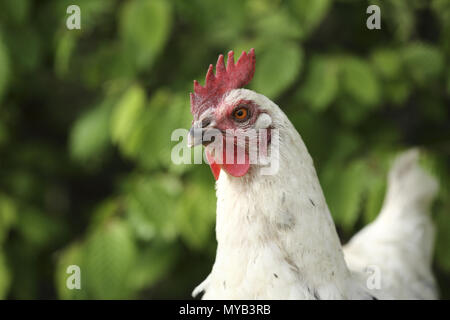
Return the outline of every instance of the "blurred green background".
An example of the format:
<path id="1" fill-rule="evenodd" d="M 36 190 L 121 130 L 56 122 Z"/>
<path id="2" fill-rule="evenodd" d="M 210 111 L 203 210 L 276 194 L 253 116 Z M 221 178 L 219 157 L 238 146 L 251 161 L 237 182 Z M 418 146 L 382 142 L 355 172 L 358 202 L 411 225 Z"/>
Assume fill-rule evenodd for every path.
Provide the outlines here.
<path id="1" fill-rule="evenodd" d="M 432 209 L 438 230 L 434 267 L 443 297 L 450 298 L 450 198 L 449 193 L 450 159 L 450 0 L 385 0 L 381 1 L 349 0 L 222 0 L 218 1 L 182 0 L 51 0 L 0 0 L 0 298 L 19 299 L 57 298 L 68 299 L 189 298 L 191 290 L 207 276 L 213 264 L 216 244 L 214 236 L 215 210 L 214 179 L 207 165 L 174 165 L 170 159 L 172 130 L 190 127 L 189 98 L 193 78 L 203 82 L 208 64 L 216 62 L 218 54 L 234 49 L 237 54 L 254 46 L 257 57 L 256 73 L 250 87 L 266 95 L 282 107 L 303 137 L 314 159 L 323 188 L 343 241 L 373 219 L 381 208 L 389 164 L 395 154 L 411 146 L 421 146 L 424 151 L 424 164 L 440 179 L 441 191 Z M 382 30 L 368 30 L 366 8 L 370 3 L 381 6 Z M 81 290 L 68 290 L 66 268 L 73 263 L 81 267 Z M 66 9 L 72 3 L 81 7 L 81 30 L 68 30 Z"/>

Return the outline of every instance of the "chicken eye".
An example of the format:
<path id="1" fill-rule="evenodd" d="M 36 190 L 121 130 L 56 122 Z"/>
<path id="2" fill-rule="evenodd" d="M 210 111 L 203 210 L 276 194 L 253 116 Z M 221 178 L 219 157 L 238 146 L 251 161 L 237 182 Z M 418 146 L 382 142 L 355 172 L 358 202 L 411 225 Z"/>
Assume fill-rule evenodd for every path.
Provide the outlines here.
<path id="1" fill-rule="evenodd" d="M 240 121 L 244 121 L 247 120 L 249 116 L 249 112 L 247 108 L 245 107 L 239 107 L 233 112 L 233 116 L 236 120 Z"/>

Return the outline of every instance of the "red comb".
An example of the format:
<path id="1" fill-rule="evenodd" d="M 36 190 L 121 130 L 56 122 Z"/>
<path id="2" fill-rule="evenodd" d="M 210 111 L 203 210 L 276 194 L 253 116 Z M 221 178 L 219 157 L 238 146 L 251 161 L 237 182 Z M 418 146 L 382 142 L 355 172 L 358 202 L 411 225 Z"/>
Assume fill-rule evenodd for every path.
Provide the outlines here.
<path id="1" fill-rule="evenodd" d="M 224 56 L 220 54 L 216 66 L 216 74 L 213 73 L 213 65 L 211 64 L 206 75 L 205 85 L 202 86 L 194 79 L 194 93 L 190 93 L 191 105 L 191 114 L 200 114 L 205 110 L 211 107 L 215 107 L 223 95 L 230 90 L 240 88 L 244 86 L 250 82 L 254 74 L 255 68 L 255 53 L 253 47 L 248 54 L 244 51 L 236 63 L 234 63 L 234 52 L 230 51 L 228 54 L 227 66 L 225 68 Z"/>

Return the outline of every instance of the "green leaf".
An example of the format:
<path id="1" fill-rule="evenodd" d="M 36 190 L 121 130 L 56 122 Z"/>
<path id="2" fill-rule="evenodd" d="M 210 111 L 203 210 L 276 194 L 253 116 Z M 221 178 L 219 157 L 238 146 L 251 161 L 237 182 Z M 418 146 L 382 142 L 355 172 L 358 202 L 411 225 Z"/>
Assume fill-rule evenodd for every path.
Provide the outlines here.
<path id="1" fill-rule="evenodd" d="M 367 117 L 370 110 L 366 106 L 356 102 L 352 99 L 348 97 L 340 97 L 337 101 L 337 107 L 339 112 L 339 116 L 345 125 L 350 126 L 354 126 L 359 124 L 363 122 Z"/>
<path id="2" fill-rule="evenodd" d="M 291 0 L 287 3 L 292 9 L 293 14 L 299 19 L 302 26 L 304 30 L 308 33 L 315 29 L 318 24 L 320 23 L 327 13 L 329 8 L 331 4 L 331 0 L 303 0 L 301 1 Z"/>
<path id="3" fill-rule="evenodd" d="M 131 280 L 130 278 L 131 286 L 136 290 L 141 290 L 153 285 L 171 271 L 174 264 L 179 253 L 176 246 L 172 244 L 162 243 L 153 243 L 148 247 L 141 251 L 138 260 L 131 273 Z"/>
<path id="4" fill-rule="evenodd" d="M 183 20 L 188 22 L 189 28 L 193 33 L 193 36 L 189 37 L 189 43 L 194 44 L 189 51 L 201 51 L 213 47 L 220 47 L 237 39 L 247 30 L 243 29 L 248 25 L 249 20 L 248 15 L 255 14 L 255 10 L 248 8 L 251 4 L 246 1 L 237 0 L 219 1 L 215 0 L 211 1 L 195 0 L 187 1 L 174 1 L 177 12 L 177 16 L 182 17 Z M 195 43 L 202 48 L 195 48 Z"/>
<path id="5" fill-rule="evenodd" d="M 372 53 L 371 60 L 375 70 L 379 74 L 386 79 L 397 79 L 401 75 L 402 71 L 402 63 L 401 58 L 397 50 L 389 49 L 382 48 L 384 49 L 379 49 Z"/>
<path id="6" fill-rule="evenodd" d="M 181 201 L 179 201 L 175 219 L 180 235 L 187 245 L 194 249 L 200 249 L 206 246 L 211 238 L 215 219 L 216 205 L 216 200 L 215 191 L 209 167 L 203 166 L 192 173 L 181 197 Z"/>
<path id="7" fill-rule="evenodd" d="M 415 16 L 414 7 L 412 3 L 414 1 L 401 1 L 392 0 L 388 1 L 379 1 L 375 4 L 379 5 L 381 10 L 383 23 L 386 22 L 386 28 L 391 29 L 395 40 L 403 42 L 407 41 L 411 36 L 414 31 L 415 27 L 416 20 Z"/>
<path id="8" fill-rule="evenodd" d="M 42 61 L 42 50 L 43 48 L 41 36 L 33 26 L 29 25 L 24 25 L 19 27 L 19 28 L 16 32 L 22 34 L 18 38 L 14 32 L 4 34 L 4 40 L 7 45 L 10 59 L 10 64 L 14 71 L 13 75 L 20 77 L 36 70 Z M 25 51 L 27 54 L 23 54 Z"/>
<path id="9" fill-rule="evenodd" d="M 151 177 L 138 176 L 131 180 L 125 188 L 127 193 L 126 201 L 127 207 L 127 215 L 130 222 L 139 237 L 145 240 L 149 240 L 158 237 L 167 240 L 171 240 L 175 238 L 177 232 L 174 219 L 176 205 L 177 199 L 181 192 L 181 185 L 179 180 L 175 177 L 167 175 L 156 175 Z"/>
<path id="10" fill-rule="evenodd" d="M 145 139 L 145 143 L 140 156 L 140 162 L 145 166 L 157 163 L 164 167 L 173 167 L 174 165 L 171 159 L 171 151 L 174 144 L 170 140 L 172 132 L 176 129 L 181 128 L 190 128 L 192 117 L 190 113 L 189 99 L 186 94 L 172 94 L 165 90 L 160 90 L 153 95 L 148 107 L 149 121 L 147 128 L 142 132 L 153 135 L 153 139 Z"/>
<path id="11" fill-rule="evenodd" d="M 127 155 L 133 154 L 134 149 L 132 143 L 128 143 L 135 130 L 135 128 L 141 120 L 145 109 L 146 97 L 145 91 L 139 85 L 134 85 L 127 90 L 120 99 L 114 109 L 111 118 L 111 132 L 112 140 L 117 143 L 123 152 Z"/>
<path id="12" fill-rule="evenodd" d="M 78 0 L 77 3 L 81 10 L 81 31 L 84 32 L 87 30 L 92 30 L 96 26 L 101 24 L 108 15 L 111 15 L 116 6 L 114 1 L 92 0 Z M 70 0 L 64 0 L 67 1 L 63 8 L 66 8 L 74 2 Z"/>
<path id="13" fill-rule="evenodd" d="M 5 298 L 8 294 L 11 282 L 11 273 L 8 267 L 7 268 L 6 258 L 1 250 L 0 251 L 0 300 Z"/>
<path id="14" fill-rule="evenodd" d="M 125 223 L 119 220 L 114 219 L 109 221 L 91 234 L 86 241 L 85 248 L 83 255 L 83 270 L 85 281 L 85 285 L 91 298 L 96 299 L 126 299 L 132 297 L 134 292 L 129 281 L 130 277 L 130 272 L 136 260 L 136 246 L 132 234 Z"/>
<path id="15" fill-rule="evenodd" d="M 88 232 L 92 232 L 102 227 L 108 221 L 121 214 L 121 209 L 122 203 L 119 199 L 113 198 L 108 198 L 102 201 L 97 205 L 93 212 L 91 217 L 90 222 L 88 229 Z"/>
<path id="16" fill-rule="evenodd" d="M 288 11 L 280 10 L 269 15 L 264 16 L 262 19 L 258 20 L 255 26 L 258 36 L 266 40 L 268 39 L 273 39 L 276 41 L 282 39 L 288 40 L 289 39 L 299 39 L 303 34 L 302 29 L 298 22 L 289 15 Z"/>
<path id="17" fill-rule="evenodd" d="M 89 88 L 100 88 L 106 84 L 113 83 L 121 83 L 125 84 L 134 82 L 135 72 L 133 62 L 128 59 L 127 58 L 119 42 L 105 42 L 98 44 L 95 51 L 89 56 L 77 61 L 81 66 L 82 80 Z"/>
<path id="18" fill-rule="evenodd" d="M 10 131 L 7 127 L 3 121 L 0 121 L 0 149 L 6 145 L 7 144 L 10 137 Z"/>
<path id="19" fill-rule="evenodd" d="M 70 146 L 71 156 L 76 160 L 80 161 L 99 160 L 109 145 L 109 131 L 111 107 L 108 102 L 105 102 L 99 106 L 87 111 L 76 121 L 71 130 L 70 141 Z"/>
<path id="20" fill-rule="evenodd" d="M 66 76 L 69 72 L 69 68 L 72 56 L 77 43 L 78 34 L 71 31 L 65 31 L 61 37 L 59 37 L 56 45 L 56 49 L 54 62 L 54 66 L 56 74 L 60 77 Z"/>
<path id="21" fill-rule="evenodd" d="M 0 194 L 0 248 L 10 229 L 15 223 L 17 218 L 17 209 L 15 204 L 12 199 L 4 195 Z"/>
<path id="22" fill-rule="evenodd" d="M 450 70 L 447 77 L 447 91 L 446 89 L 447 93 L 447 96 L 450 96 Z"/>
<path id="23" fill-rule="evenodd" d="M 360 160 L 355 160 L 343 168 L 331 167 L 327 170 L 333 170 L 334 172 L 327 173 L 333 177 L 326 180 L 330 181 L 326 186 L 326 196 L 331 212 L 337 223 L 343 227 L 347 232 L 351 230 L 359 217 L 362 201 L 366 186 L 367 173 L 365 164 Z"/>
<path id="24" fill-rule="evenodd" d="M 411 84 L 407 81 L 401 80 L 394 80 L 396 81 L 391 81 L 384 83 L 385 91 L 388 100 L 392 102 L 394 104 L 400 106 L 405 103 L 409 96 L 410 96 L 412 89 L 413 89 Z"/>
<path id="25" fill-rule="evenodd" d="M 433 177 L 438 181 L 439 185 L 440 193 L 444 195 L 449 194 L 450 190 L 450 182 L 447 178 L 450 172 L 450 168 L 448 166 L 448 157 L 445 155 L 429 151 L 430 150 L 422 149 L 420 151 L 419 163 L 423 169 L 429 173 Z"/>
<path id="26" fill-rule="evenodd" d="M 41 211 L 37 208 L 27 206 L 19 207 L 20 213 L 17 220 L 17 228 L 22 237 L 29 243 L 37 248 L 44 247 L 61 238 L 65 232 L 64 225 L 59 219 L 52 217 L 46 213 Z"/>
<path id="27" fill-rule="evenodd" d="M 84 273 L 85 269 L 83 263 L 83 247 L 81 243 L 75 242 L 63 251 L 58 254 L 58 260 L 56 265 L 55 276 L 55 284 L 59 300 L 60 299 L 68 300 L 75 299 L 87 299 L 89 298 L 86 286 L 85 274 Z M 67 280 L 71 274 L 67 273 L 68 266 L 77 265 L 80 269 L 80 279 L 81 289 L 69 289 L 67 286 Z"/>
<path id="28" fill-rule="evenodd" d="M 9 58 L 7 49 L 3 41 L 1 33 L 0 34 L 0 102 L 1 102 L 7 88 L 10 74 L 10 60 Z"/>
<path id="29" fill-rule="evenodd" d="M 30 11 L 30 0 L 2 0 L 0 7 L 0 20 L 4 20 L 16 24 L 23 24 L 27 18 Z"/>
<path id="30" fill-rule="evenodd" d="M 337 163 L 344 163 L 353 156 L 358 154 L 363 143 L 358 135 L 353 132 L 349 131 L 345 131 L 337 133 L 332 145 L 333 145 L 332 150 L 328 149 L 329 152 L 328 157 L 329 161 Z"/>
<path id="31" fill-rule="evenodd" d="M 170 140 L 172 132 L 176 129 L 181 128 L 189 128 L 191 119 L 189 103 L 189 98 L 185 93 L 181 94 L 172 94 L 169 90 L 161 89 L 154 93 L 143 112 L 139 111 L 139 119 L 129 120 L 130 126 L 129 133 L 120 146 L 125 154 L 136 159 L 141 166 L 145 168 L 152 169 L 160 167 L 169 167 L 173 169 L 174 165 L 171 160 L 171 150 L 174 145 Z"/>
<path id="32" fill-rule="evenodd" d="M 300 92 L 301 99 L 312 109 L 316 111 L 321 111 L 326 109 L 335 98 L 339 88 L 338 81 L 338 66 L 335 61 L 327 57 L 318 56 L 312 58 L 309 64 L 305 82 Z"/>
<path id="33" fill-rule="evenodd" d="M 385 196 L 387 184 L 387 177 L 384 175 L 378 175 L 373 177 L 368 184 L 367 201 L 366 199 L 364 214 L 364 219 L 365 223 L 369 223 L 373 221 L 377 217 L 380 212 Z"/>
<path id="34" fill-rule="evenodd" d="M 450 272 L 450 254 L 448 248 L 448 243 L 450 243 L 450 234 L 449 230 L 450 222 L 450 202 L 448 198 L 446 198 L 440 209 L 437 213 L 435 219 L 435 224 L 437 227 L 436 252 L 436 256 L 438 264 L 444 271 Z"/>
<path id="35" fill-rule="evenodd" d="M 134 61 L 137 68 L 142 69 L 151 67 L 157 56 L 163 49 L 169 35 L 171 24 L 171 11 L 170 2 L 163 0 L 136 0 L 134 1 L 127 1 L 122 8 L 120 18 L 120 34 L 129 57 Z"/>
<path id="36" fill-rule="evenodd" d="M 301 48 L 291 43 L 285 42 L 274 45 L 261 52 L 258 61 L 258 71 L 256 72 L 251 84 L 252 89 L 273 99 L 280 95 L 294 82 L 301 71 L 303 64 L 303 52 Z"/>
<path id="37" fill-rule="evenodd" d="M 342 81 L 342 88 L 346 94 L 348 94 L 354 101 L 363 106 L 371 106 L 375 105 L 379 102 L 380 94 L 379 84 L 378 81 L 369 65 L 361 59 L 354 57 L 347 57 L 342 60 L 340 66 L 342 74 L 341 73 Z"/>
<path id="38" fill-rule="evenodd" d="M 404 48 L 401 53 L 404 60 L 406 70 L 414 82 L 424 87 L 428 82 L 436 79 L 444 69 L 444 58 L 441 52 L 436 47 L 421 43 L 413 43 Z"/>

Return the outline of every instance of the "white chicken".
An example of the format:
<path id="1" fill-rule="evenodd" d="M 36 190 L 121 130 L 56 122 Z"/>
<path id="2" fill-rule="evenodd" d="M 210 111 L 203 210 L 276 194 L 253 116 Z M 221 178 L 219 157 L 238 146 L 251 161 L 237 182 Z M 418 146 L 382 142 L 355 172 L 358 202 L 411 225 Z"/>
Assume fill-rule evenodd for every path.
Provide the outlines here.
<path id="1" fill-rule="evenodd" d="M 191 109 L 194 119 L 189 138 L 189 145 L 205 144 L 209 163 L 216 179 L 217 201 L 216 224 L 217 250 L 215 262 L 210 275 L 194 290 L 193 295 L 204 292 L 203 299 L 431 299 L 437 297 L 435 282 L 430 268 L 433 244 L 433 230 L 429 215 L 429 206 L 438 189 L 436 181 L 424 172 L 417 164 L 417 151 L 411 151 L 398 158 L 390 173 L 387 196 L 380 216 L 371 224 L 358 233 L 343 250 L 316 173 L 312 159 L 301 137 L 284 113 L 276 104 L 263 95 L 243 88 L 254 77 L 255 57 L 253 48 L 248 54 L 243 53 L 237 63 L 233 63 L 233 52 L 229 53 L 226 68 L 222 54 L 217 63 L 215 76 L 212 64 L 208 71 L 204 88 L 194 81 L 194 92 L 191 96 Z M 266 129 L 269 133 L 276 129 L 278 133 L 278 152 L 269 156 L 280 164 L 275 175 L 262 174 L 263 165 L 251 163 L 248 156 L 248 149 L 238 145 L 246 154 L 244 161 L 221 164 L 213 147 L 219 141 L 210 142 L 203 139 L 211 130 L 245 132 L 252 129 Z"/>

